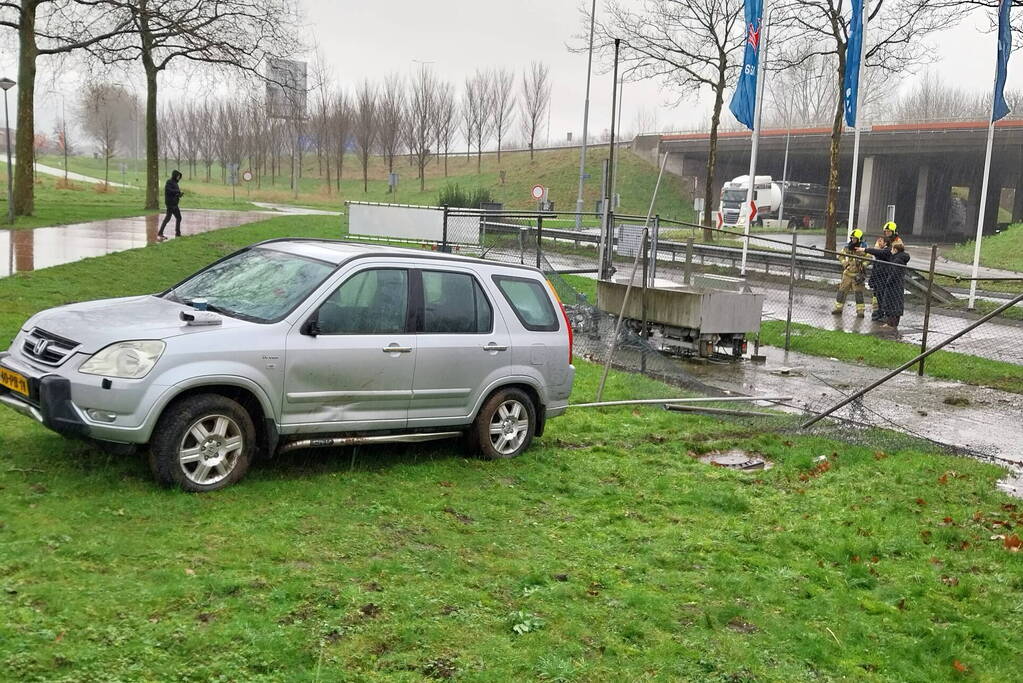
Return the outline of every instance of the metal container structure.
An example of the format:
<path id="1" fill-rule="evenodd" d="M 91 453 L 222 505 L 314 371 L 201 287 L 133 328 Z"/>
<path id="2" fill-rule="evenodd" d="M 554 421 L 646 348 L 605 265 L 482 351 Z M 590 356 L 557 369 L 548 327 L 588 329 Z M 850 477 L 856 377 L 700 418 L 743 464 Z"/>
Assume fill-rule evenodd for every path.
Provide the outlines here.
<path id="1" fill-rule="evenodd" d="M 700 285 L 664 287 L 658 286 L 646 289 L 645 315 L 642 288 L 634 285 L 625 308 L 624 316 L 630 329 L 643 334 L 642 319 L 647 321 L 646 335 L 658 338 L 666 350 L 687 355 L 711 356 L 716 348 L 722 347 L 738 358 L 745 351 L 745 335 L 759 332 L 765 296 L 761 294 L 754 294 L 746 287 L 735 287 L 732 291 Z M 597 281 L 597 304 L 600 309 L 616 316 L 621 312 L 628 282 Z"/>

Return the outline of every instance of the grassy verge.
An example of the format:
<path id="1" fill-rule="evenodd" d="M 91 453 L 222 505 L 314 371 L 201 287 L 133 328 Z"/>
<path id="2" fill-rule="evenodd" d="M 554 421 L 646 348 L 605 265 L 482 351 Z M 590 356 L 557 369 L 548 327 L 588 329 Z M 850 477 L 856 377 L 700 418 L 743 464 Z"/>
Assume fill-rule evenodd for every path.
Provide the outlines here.
<path id="1" fill-rule="evenodd" d="M 996 235 L 983 237 L 981 248 L 981 265 L 987 267 L 1018 271 L 1023 273 L 1023 224 L 1014 224 L 1004 231 Z M 973 263 L 975 247 L 975 241 L 971 240 L 942 253 L 945 257 L 964 263 Z"/>
<path id="2" fill-rule="evenodd" d="M 239 199 L 294 204 L 324 208 L 338 208 L 347 200 L 395 202 L 436 205 L 439 189 L 449 182 L 466 188 L 483 187 L 490 191 L 494 199 L 510 208 L 535 209 L 537 203 L 530 199 L 530 188 L 537 183 L 548 186 L 550 198 L 559 210 L 574 211 L 579 179 L 579 150 L 565 149 L 537 152 L 532 160 L 527 152 L 505 152 L 499 162 L 493 153 L 484 154 L 479 172 L 475 155 L 468 159 L 464 155 L 450 156 L 446 176 L 443 163 L 434 160 L 427 166 L 425 189 L 421 191 L 415 169 L 409 166 L 407 158 L 396 158 L 394 169 L 400 176 L 398 194 L 388 194 L 387 178 L 389 169 L 381 157 L 370 159 L 368 188 L 363 190 L 362 171 L 354 155 L 347 155 L 339 191 L 335 181 L 328 188 L 325 172 L 314 155 L 304 157 L 297 200 L 291 188 L 289 176 L 265 177 L 235 188 Z M 618 156 L 617 190 L 622 196 L 621 213 L 646 214 L 657 178 L 659 168 L 626 150 Z M 680 178 L 668 175 L 662 181 L 655 211 L 667 217 L 691 221 L 693 214 L 690 193 Z M 207 182 L 205 166 L 193 172 L 184 165 L 179 168 L 186 175 L 181 183 L 182 189 L 212 197 L 231 197 L 231 187 L 223 183 L 222 168 L 214 163 Z M 592 211 L 599 194 L 599 179 L 607 150 L 605 146 L 589 148 L 586 171 L 591 175 L 584 192 L 585 210 Z M 75 156 L 68 164 L 73 171 L 102 178 L 103 160 Z M 60 167 L 63 158 L 49 156 L 40 159 L 40 163 Z M 127 176 L 128 183 L 141 185 L 145 179 L 137 173 Z M 168 176 L 161 159 L 161 173 Z"/>
<path id="3" fill-rule="evenodd" d="M 871 366 L 891 369 L 910 360 L 919 353 L 919 347 L 873 336 L 821 329 L 794 322 L 790 348 L 801 353 L 836 358 L 843 361 L 861 362 Z M 928 358 L 925 367 L 925 375 L 1017 393 L 1023 393 L 1023 366 L 953 352 L 939 351 Z M 761 326 L 761 343 L 779 347 L 784 345 L 785 322 L 781 321 L 768 321 Z"/>
<path id="4" fill-rule="evenodd" d="M 262 464 L 241 484 L 218 494 L 200 497 L 154 488 L 143 459 L 106 456 L 81 443 L 64 440 L 5 409 L 0 412 L 0 665 L 11 679 L 368 680 L 455 676 L 475 680 L 788 680 L 819 678 L 947 679 L 966 669 L 982 680 L 1009 680 L 1017 674 L 1023 566 L 991 535 L 1023 520 L 993 485 L 1001 470 L 920 450 L 891 453 L 810 437 L 773 435 L 741 423 L 642 408 L 568 411 L 522 459 L 489 463 L 463 459 L 454 444 L 299 453 Z M 284 235 L 331 236 L 337 221 L 305 217 L 285 217 L 0 280 L 0 330 L 7 336 L 30 312 L 65 301 L 159 290 L 227 251 L 259 239 Z M 702 466 L 691 455 L 734 446 L 753 450 L 777 462 L 773 470 L 750 475 Z M 608 398 L 675 393 L 672 389 L 637 376 L 611 373 Z M 575 401 L 593 397 L 600 369 L 579 361 Z"/>
<path id="5" fill-rule="evenodd" d="M 17 217 L 13 229 L 24 229 L 144 215 L 157 212 L 144 210 L 144 192 L 138 189 L 109 187 L 100 191 L 100 184 L 75 181 L 65 184 L 62 178 L 38 174 L 35 189 L 35 213 L 31 216 Z M 190 194 L 183 202 L 183 208 L 252 210 L 256 208 L 250 202 L 232 200 L 229 194 L 211 194 L 200 191 Z M 5 201 L 0 201 L 0 210 L 6 215 L 7 207 Z M 0 175 L 0 185 L 6 182 L 6 172 Z M 8 229 L 13 226 L 0 223 L 0 229 Z"/>

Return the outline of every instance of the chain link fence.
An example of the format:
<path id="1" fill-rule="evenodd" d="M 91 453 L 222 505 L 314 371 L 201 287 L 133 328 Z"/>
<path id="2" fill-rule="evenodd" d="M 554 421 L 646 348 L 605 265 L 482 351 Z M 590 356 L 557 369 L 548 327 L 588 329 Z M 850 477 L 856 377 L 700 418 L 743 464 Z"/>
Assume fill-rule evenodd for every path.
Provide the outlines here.
<path id="1" fill-rule="evenodd" d="M 745 395 L 792 397 L 744 407 L 724 403 L 701 407 L 724 419 L 746 423 L 753 431 L 790 433 L 810 431 L 890 449 L 920 439 L 1004 464 L 1016 462 L 1015 448 L 1023 434 L 1017 424 L 1023 405 L 1023 304 L 1013 301 L 1023 289 L 1023 275 L 1002 275 L 977 281 L 975 307 L 968 310 L 969 266 L 932 261 L 930 246 L 907 245 L 909 264 L 880 263 L 867 254 L 853 256 L 864 264 L 864 308 L 857 310 L 855 292 L 848 293 L 847 303 L 836 311 L 836 294 L 843 275 L 842 253 L 824 248 L 824 235 L 756 231 L 744 253 L 742 232 L 644 216 L 470 210 L 445 208 L 443 238 L 428 247 L 504 262 L 534 266 L 545 272 L 569 310 L 575 332 L 576 355 L 600 363 L 630 372 L 614 376 L 635 399 L 663 398 L 663 381 L 695 396 L 714 397 Z M 628 278 L 634 268 L 648 277 L 636 279 L 633 296 L 645 296 L 642 286 L 681 287 L 701 274 L 742 278 L 764 301 L 761 329 L 749 335 L 748 359 L 737 361 L 724 355 L 682 354 L 659 338 L 653 321 L 618 326 L 618 310 L 602 310 L 595 297 L 598 275 Z M 892 269 L 903 284 L 904 310 L 896 328 L 871 319 L 876 307 L 870 284 L 879 267 Z M 938 344 L 944 346 L 921 362 L 907 363 Z M 603 239 L 605 220 L 612 226 L 611 239 Z M 877 383 L 877 387 L 859 397 L 856 393 Z M 807 423 L 825 413 L 830 419 Z"/>

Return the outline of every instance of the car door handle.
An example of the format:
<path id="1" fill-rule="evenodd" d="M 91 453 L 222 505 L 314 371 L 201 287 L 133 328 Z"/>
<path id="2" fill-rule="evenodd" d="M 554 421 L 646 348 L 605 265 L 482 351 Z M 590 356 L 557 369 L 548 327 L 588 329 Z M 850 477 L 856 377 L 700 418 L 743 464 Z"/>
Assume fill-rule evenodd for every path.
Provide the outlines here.
<path id="1" fill-rule="evenodd" d="M 413 351 L 412 347 L 407 347 L 399 346 L 395 343 L 381 349 L 385 353 L 409 353 Z"/>
<path id="2" fill-rule="evenodd" d="M 491 342 L 484 346 L 483 345 L 483 349 L 488 352 L 492 352 L 505 351 L 508 349 L 508 345 L 499 345 L 493 342 Z"/>

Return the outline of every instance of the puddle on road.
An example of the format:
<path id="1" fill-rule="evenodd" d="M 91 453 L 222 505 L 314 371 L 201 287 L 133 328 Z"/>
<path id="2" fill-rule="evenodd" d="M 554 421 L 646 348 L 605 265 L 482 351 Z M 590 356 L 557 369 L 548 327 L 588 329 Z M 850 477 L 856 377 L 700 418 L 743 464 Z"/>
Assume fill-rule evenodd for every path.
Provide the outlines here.
<path id="1" fill-rule="evenodd" d="M 18 272 L 25 272 L 154 244 L 163 214 L 98 221 L 71 225 L 19 230 L 0 230 L 0 278 Z M 193 211 L 182 211 L 182 231 L 185 236 L 231 227 L 266 219 L 266 214 L 254 212 L 199 210 Z M 173 218 L 164 233 L 173 236 Z"/>

